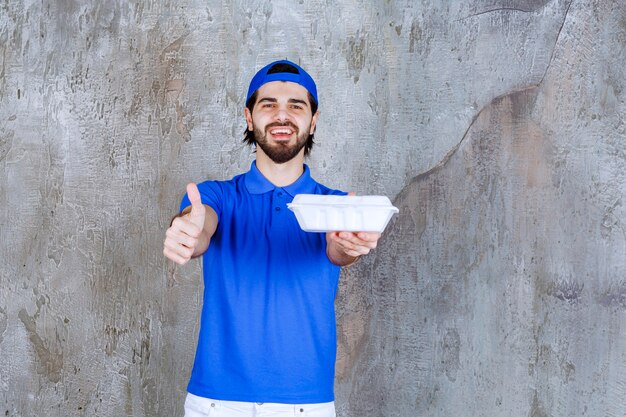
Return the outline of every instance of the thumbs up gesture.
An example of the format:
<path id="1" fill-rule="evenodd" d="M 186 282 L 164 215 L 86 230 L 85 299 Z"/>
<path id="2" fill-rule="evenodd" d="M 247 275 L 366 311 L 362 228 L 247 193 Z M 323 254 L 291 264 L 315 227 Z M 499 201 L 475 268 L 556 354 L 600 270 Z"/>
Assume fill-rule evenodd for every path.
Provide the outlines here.
<path id="1" fill-rule="evenodd" d="M 205 206 L 201 203 L 201 197 L 197 185 L 193 183 L 187 184 L 187 191 L 188 197 L 191 203 L 191 211 L 188 215 L 189 221 L 200 229 L 202 229 L 204 225 L 206 210 Z"/>
<path id="2" fill-rule="evenodd" d="M 207 213 L 207 207 L 202 204 L 200 194 L 196 184 L 191 183 L 187 185 L 187 194 L 191 204 L 191 209 L 188 208 L 183 211 L 183 215 L 175 218 L 172 222 L 171 226 L 167 229 L 163 252 L 166 257 L 179 264 L 182 265 L 189 261 L 192 257 L 198 256 L 206 251 L 210 238 L 205 231 L 205 224 Z"/>

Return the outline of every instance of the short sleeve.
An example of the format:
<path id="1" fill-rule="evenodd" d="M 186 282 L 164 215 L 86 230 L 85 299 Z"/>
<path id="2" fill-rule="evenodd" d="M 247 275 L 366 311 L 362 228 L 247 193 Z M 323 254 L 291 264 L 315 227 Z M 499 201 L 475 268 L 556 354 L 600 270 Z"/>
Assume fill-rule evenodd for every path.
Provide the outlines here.
<path id="1" fill-rule="evenodd" d="M 201 202 L 213 208 L 219 219 L 221 215 L 223 198 L 223 190 L 218 181 L 206 181 L 197 185 L 201 196 Z M 180 213 L 187 207 L 191 205 L 187 193 L 184 194 L 180 206 Z"/>
<path id="2" fill-rule="evenodd" d="M 329 190 L 329 192 L 328 194 L 332 195 L 336 195 L 343 196 L 348 195 L 348 193 L 344 191 L 340 190 Z"/>
<path id="3" fill-rule="evenodd" d="M 327 187 L 320 184 L 318 184 L 317 187 L 315 194 L 330 195 L 334 195 L 343 196 L 348 195 L 348 192 L 342 191 L 343 190 L 332 189 Z"/>

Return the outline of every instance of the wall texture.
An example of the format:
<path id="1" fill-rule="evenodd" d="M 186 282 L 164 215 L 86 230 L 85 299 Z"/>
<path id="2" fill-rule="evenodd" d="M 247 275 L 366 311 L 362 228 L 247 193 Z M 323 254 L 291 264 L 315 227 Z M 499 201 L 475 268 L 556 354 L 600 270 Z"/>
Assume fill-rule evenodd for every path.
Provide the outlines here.
<path id="1" fill-rule="evenodd" d="M 320 88 L 321 116 L 310 164 L 317 180 L 339 188 L 391 196 L 400 209 L 376 252 L 343 273 L 338 301 L 339 337 L 336 390 L 339 416 L 530 416 L 626 416 L 626 57 L 626 3 L 622 0 L 321 1 L 7 1 L 0 2 L 0 324 L 0 416 L 179 416 L 195 347 L 201 294 L 199 261 L 178 269 L 161 257 L 163 233 L 189 180 L 229 178 L 247 168 L 254 155 L 242 143 L 244 93 L 256 69 L 273 59 L 290 58 L 311 71 Z"/>

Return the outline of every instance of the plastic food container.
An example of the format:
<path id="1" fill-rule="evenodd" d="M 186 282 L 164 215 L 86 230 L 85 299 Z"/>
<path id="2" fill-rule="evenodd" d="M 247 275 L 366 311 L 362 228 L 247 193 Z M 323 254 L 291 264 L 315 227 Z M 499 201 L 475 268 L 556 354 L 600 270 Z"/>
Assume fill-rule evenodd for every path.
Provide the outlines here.
<path id="1" fill-rule="evenodd" d="M 386 196 L 345 196 L 329 195 L 297 194 L 291 203 L 287 204 L 288 208 L 294 212 L 300 226 L 304 231 L 313 232 L 343 231 L 364 232 L 382 232 L 393 215 L 399 211 Z"/>

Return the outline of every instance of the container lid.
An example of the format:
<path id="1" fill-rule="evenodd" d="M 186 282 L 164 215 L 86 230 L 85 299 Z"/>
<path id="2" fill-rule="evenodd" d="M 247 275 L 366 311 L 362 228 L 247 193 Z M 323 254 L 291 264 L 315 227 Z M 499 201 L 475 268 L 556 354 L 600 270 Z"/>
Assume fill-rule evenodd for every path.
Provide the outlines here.
<path id="1" fill-rule="evenodd" d="M 359 207 L 369 207 L 373 206 L 380 207 L 393 207 L 391 202 L 387 196 L 351 196 L 329 195 L 303 194 L 297 194 L 294 198 L 292 203 L 288 204 L 289 207 L 294 206 L 331 206 L 342 207 L 346 206 Z"/>

